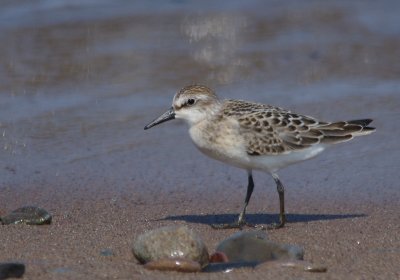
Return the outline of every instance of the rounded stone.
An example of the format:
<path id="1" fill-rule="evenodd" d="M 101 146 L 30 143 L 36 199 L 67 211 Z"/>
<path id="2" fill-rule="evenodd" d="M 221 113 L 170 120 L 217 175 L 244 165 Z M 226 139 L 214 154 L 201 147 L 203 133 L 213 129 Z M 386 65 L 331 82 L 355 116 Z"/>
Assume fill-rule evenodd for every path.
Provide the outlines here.
<path id="1" fill-rule="evenodd" d="M 49 224 L 51 223 L 52 217 L 45 209 L 34 206 L 24 206 L 26 207 L 19 208 L 13 211 L 9 214 L 5 216 L 1 217 L 1 222 L 6 225 L 11 224 L 19 224 L 38 225 Z"/>
<path id="2" fill-rule="evenodd" d="M 147 269 L 154 270 L 170 271 L 187 272 L 199 272 L 201 271 L 201 267 L 199 263 L 195 261 L 189 259 L 179 258 L 163 258 L 165 259 L 160 259 L 148 262 L 143 266 Z"/>
<path id="3" fill-rule="evenodd" d="M 266 233 L 262 231 L 252 231 L 248 232 L 237 232 L 221 242 L 215 251 L 222 252 L 226 255 L 230 262 L 262 262 L 276 260 L 302 260 L 304 255 L 304 250 L 300 247 L 292 245 L 279 244 L 269 240 Z"/>
<path id="4" fill-rule="evenodd" d="M 198 262 L 203 267 L 209 263 L 209 257 L 207 249 L 203 242 L 192 230 L 185 226 L 167 226 L 150 231 L 142 234 L 135 239 L 132 250 L 135 257 L 142 263 L 163 259 L 174 258 L 182 258 Z"/>

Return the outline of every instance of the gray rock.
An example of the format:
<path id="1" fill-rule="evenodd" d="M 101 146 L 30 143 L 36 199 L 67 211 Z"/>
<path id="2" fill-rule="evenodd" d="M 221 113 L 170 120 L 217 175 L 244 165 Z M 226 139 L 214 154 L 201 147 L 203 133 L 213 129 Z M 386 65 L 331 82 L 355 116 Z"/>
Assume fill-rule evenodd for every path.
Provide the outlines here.
<path id="1" fill-rule="evenodd" d="M 134 241 L 132 250 L 135 257 L 142 263 L 146 263 L 152 261 L 169 258 L 182 258 L 194 261 L 200 263 L 201 267 L 203 267 L 208 264 L 209 257 L 207 249 L 203 242 L 192 230 L 185 226 L 167 226 L 169 227 L 164 227 L 150 231 L 139 236 Z"/>
<path id="2" fill-rule="evenodd" d="M 52 217 L 46 210 L 38 207 L 32 206 L 24 206 L 26 207 L 19 208 L 13 211 L 9 214 L 5 216 L 0 218 L 2 224 L 8 225 L 9 224 L 20 224 L 37 225 L 50 224 Z"/>
<path id="3" fill-rule="evenodd" d="M 242 231 L 234 234 L 221 242 L 217 247 L 216 251 L 224 253 L 230 262 L 262 262 L 274 260 L 302 260 L 304 255 L 304 250 L 300 247 L 292 245 L 279 244 L 269 240 L 266 233 L 262 231 L 258 231 L 242 232 Z"/>

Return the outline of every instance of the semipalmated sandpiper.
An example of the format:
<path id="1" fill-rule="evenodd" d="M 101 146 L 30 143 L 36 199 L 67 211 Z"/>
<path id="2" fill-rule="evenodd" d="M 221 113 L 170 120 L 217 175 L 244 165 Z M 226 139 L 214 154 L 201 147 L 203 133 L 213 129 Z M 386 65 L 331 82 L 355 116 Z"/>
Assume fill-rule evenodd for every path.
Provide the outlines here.
<path id="1" fill-rule="evenodd" d="M 276 183 L 280 205 L 280 222 L 274 227 L 283 227 L 286 221 L 284 206 L 284 187 L 277 174 L 278 170 L 291 164 L 312 158 L 320 153 L 330 145 L 347 141 L 355 137 L 369 134 L 375 131 L 375 128 L 367 126 L 373 121 L 369 119 L 333 122 L 322 122 L 312 117 L 293 113 L 287 110 L 269 105 L 238 100 L 220 100 L 209 87 L 198 85 L 192 85 L 183 88 L 174 96 L 172 106 L 169 110 L 143 128 L 148 129 L 156 125 L 172 119 L 184 119 L 189 125 L 189 133 L 196 147 L 206 155 L 234 166 L 247 170 L 248 178 L 248 185 L 244 205 L 237 221 L 231 224 L 212 225 L 216 228 L 224 228 L 241 227 L 247 224 L 245 220 L 245 212 L 254 188 L 252 170 L 261 170 L 271 174 Z"/>

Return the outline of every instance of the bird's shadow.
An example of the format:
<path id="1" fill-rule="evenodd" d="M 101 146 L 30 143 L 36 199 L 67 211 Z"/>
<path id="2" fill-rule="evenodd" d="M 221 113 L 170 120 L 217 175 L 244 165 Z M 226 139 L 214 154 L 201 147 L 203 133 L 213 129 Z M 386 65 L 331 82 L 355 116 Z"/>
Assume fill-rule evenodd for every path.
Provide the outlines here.
<path id="1" fill-rule="evenodd" d="M 210 225 L 213 224 L 218 224 L 231 223 L 237 220 L 239 214 L 215 214 L 193 215 L 182 215 L 168 216 L 160 220 L 170 220 L 175 221 L 179 220 L 188 222 L 193 223 L 197 223 Z M 317 221 L 358 218 L 361 217 L 366 217 L 366 214 L 286 214 L 288 224 L 289 223 L 296 223 Z M 246 221 L 252 224 L 269 224 L 274 222 L 278 222 L 279 218 L 278 214 L 246 214 Z"/>

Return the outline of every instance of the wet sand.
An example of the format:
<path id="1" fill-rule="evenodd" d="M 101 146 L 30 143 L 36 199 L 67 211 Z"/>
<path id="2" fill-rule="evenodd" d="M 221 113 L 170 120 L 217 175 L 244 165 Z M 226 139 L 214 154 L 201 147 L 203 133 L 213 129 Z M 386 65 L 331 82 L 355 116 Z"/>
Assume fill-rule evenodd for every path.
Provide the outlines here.
<path id="1" fill-rule="evenodd" d="M 399 279 L 398 263 L 400 252 L 400 208 L 398 124 L 400 100 L 399 65 L 393 62 L 399 55 L 398 20 L 391 16 L 397 1 L 385 1 L 381 8 L 372 2 L 334 2 L 328 6 L 314 4 L 274 6 L 264 11 L 255 0 L 242 9 L 239 3 L 227 11 L 218 7 L 168 6 L 156 11 L 127 7 L 126 11 L 98 8 L 96 15 L 90 18 L 85 17 L 86 6 L 78 8 L 74 20 L 68 19 L 68 9 L 61 7 L 49 13 L 39 10 L 20 22 L 9 16 L 0 33 L 0 57 L 2 61 L 0 88 L 1 94 L 0 126 L 1 130 L 0 216 L 24 205 L 36 205 L 46 209 L 54 215 L 50 226 L 0 226 L 0 262 L 15 261 L 26 263 L 25 279 L 245 279 L 299 279 Z M 272 240 L 305 247 L 305 260 L 328 266 L 328 273 L 316 274 L 288 269 L 241 269 L 228 273 L 188 274 L 147 271 L 132 257 L 131 246 L 134 238 L 142 232 L 165 225 L 186 224 L 201 234 L 211 253 L 219 242 L 236 230 L 211 230 L 210 223 L 234 221 L 241 208 L 246 189 L 245 172 L 206 158 L 191 143 L 184 124 L 174 120 L 145 132 L 142 127 L 169 107 L 174 91 L 193 81 L 213 86 L 222 97 L 247 99 L 276 105 L 326 120 L 373 118 L 376 133 L 333 147 L 315 159 L 286 168 L 279 173 L 286 188 L 286 203 L 289 222 L 285 228 L 268 232 Z M 258 171 L 255 175 L 255 190 L 248 209 L 248 222 L 267 225 L 278 219 L 278 198 L 272 178 Z"/>

